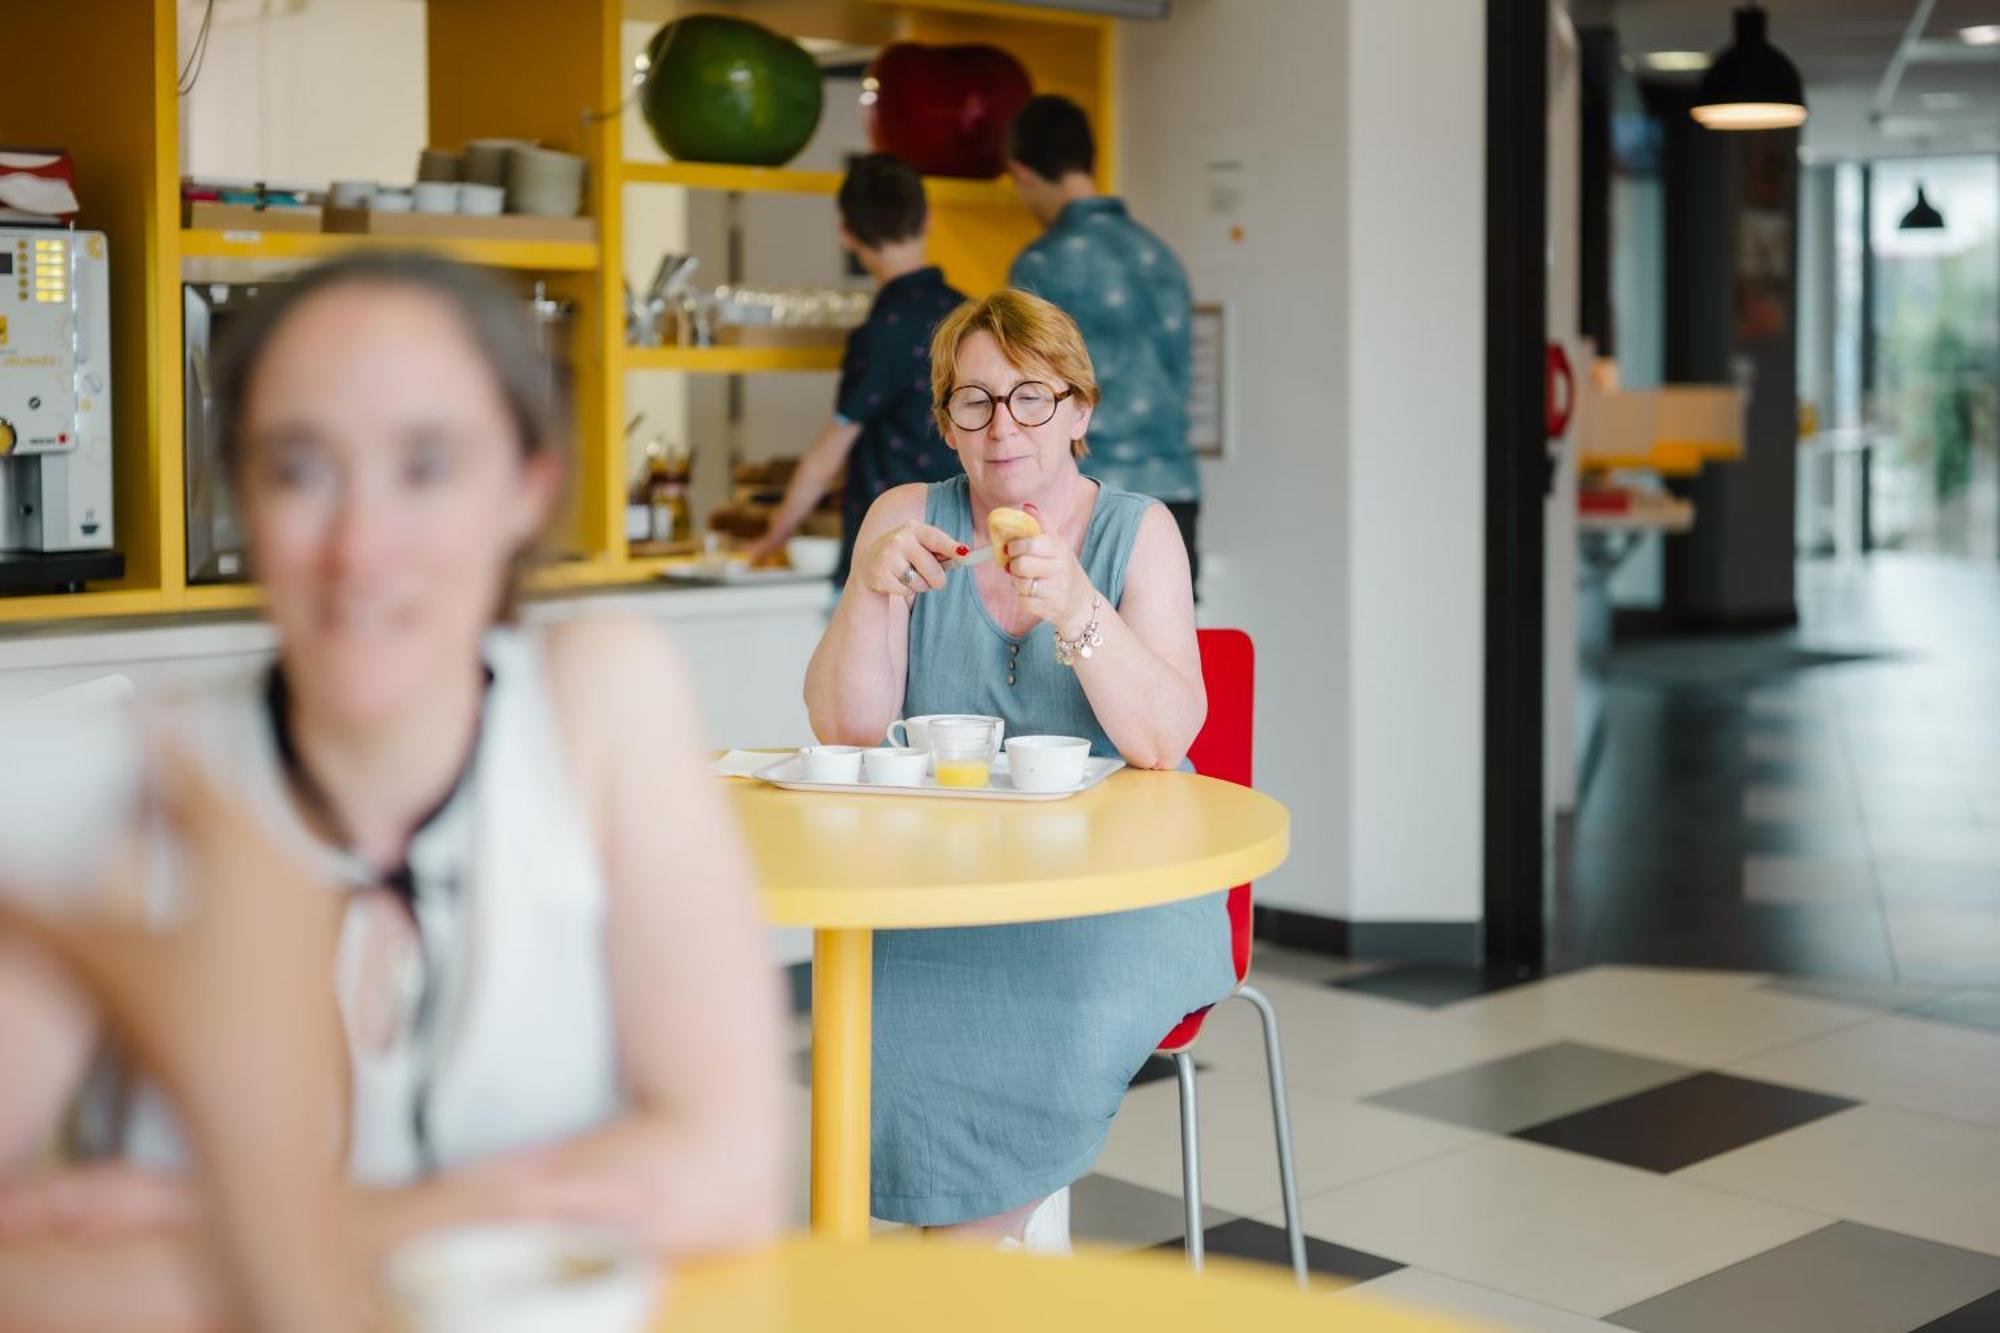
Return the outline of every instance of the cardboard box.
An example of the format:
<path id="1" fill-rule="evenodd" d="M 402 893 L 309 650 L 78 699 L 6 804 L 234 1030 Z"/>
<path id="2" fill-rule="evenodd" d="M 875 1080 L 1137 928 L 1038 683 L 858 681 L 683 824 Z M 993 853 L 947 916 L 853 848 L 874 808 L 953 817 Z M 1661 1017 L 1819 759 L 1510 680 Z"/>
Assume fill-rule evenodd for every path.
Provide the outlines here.
<path id="1" fill-rule="evenodd" d="M 837 327 L 786 325 L 720 325 L 716 330 L 717 345 L 751 348 L 772 347 L 782 348 L 815 347 L 837 348 L 844 347 L 849 329 Z"/>
<path id="2" fill-rule="evenodd" d="M 274 207 L 262 209 L 243 204 L 229 204 L 204 200 L 183 200 L 182 225 L 187 229 L 250 232 L 319 232 L 322 228 L 322 210 L 317 207 Z"/>

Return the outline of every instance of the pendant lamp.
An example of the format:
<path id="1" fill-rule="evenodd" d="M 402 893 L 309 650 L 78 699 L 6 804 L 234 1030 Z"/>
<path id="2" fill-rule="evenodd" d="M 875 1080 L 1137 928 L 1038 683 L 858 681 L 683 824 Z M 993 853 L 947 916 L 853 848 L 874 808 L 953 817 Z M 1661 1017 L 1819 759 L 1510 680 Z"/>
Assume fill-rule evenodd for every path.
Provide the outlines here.
<path id="1" fill-rule="evenodd" d="M 1802 124 L 1808 116 L 1800 75 L 1792 62 L 1767 39 L 1765 10 L 1755 3 L 1736 7 L 1732 43 L 1718 52 L 1700 81 L 1691 114 L 1695 120 L 1710 130 L 1744 131 L 1789 128 Z"/>
<path id="2" fill-rule="evenodd" d="M 1946 223 L 1942 215 L 1927 199 L 1923 187 L 1919 183 L 1915 203 L 1899 222 L 1899 230 L 1944 230 Z"/>

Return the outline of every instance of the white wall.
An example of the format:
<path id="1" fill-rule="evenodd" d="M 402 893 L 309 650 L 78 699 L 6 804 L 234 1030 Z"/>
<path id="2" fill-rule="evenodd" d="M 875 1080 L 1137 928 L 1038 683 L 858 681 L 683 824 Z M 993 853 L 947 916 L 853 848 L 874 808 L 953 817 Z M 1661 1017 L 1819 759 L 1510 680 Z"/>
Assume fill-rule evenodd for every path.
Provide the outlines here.
<path id="1" fill-rule="evenodd" d="M 1353 918 L 1407 921 L 1476 920 L 1482 900 L 1482 761 L 1484 653 L 1484 0 L 1357 0 L 1351 7 L 1348 151 L 1351 242 L 1346 257 L 1349 274 L 1351 614 L 1347 640 L 1353 692 Z"/>
<path id="2" fill-rule="evenodd" d="M 288 0 L 216 0 L 207 53 L 195 90 L 184 102 L 183 167 L 204 175 L 322 186 L 331 179 L 407 181 L 413 177 L 426 129 L 425 7 L 409 0 L 335 0 L 301 6 Z M 179 0 L 182 57 L 190 47 L 202 13 L 201 0 Z"/>
<path id="3" fill-rule="evenodd" d="M 1119 30 L 1119 182 L 1137 218 L 1160 233 L 1187 265 L 1197 301 L 1224 301 L 1234 322 L 1227 395 L 1231 457 L 1205 468 L 1203 622 L 1245 628 L 1255 637 L 1259 658 L 1256 777 L 1294 811 L 1290 863 L 1257 885 L 1260 902 L 1334 916 L 1347 915 L 1349 843 L 1348 595 L 1346 422 L 1349 324 L 1346 311 L 1347 187 L 1340 148 L 1347 114 L 1346 4 L 1317 0 L 1180 0 L 1165 24 L 1130 23 Z M 1210 216 L 1209 162 L 1242 162 L 1244 242 L 1230 241 L 1226 219 Z"/>
<path id="4" fill-rule="evenodd" d="M 1246 627 L 1260 646 L 1258 778 L 1294 811 L 1293 859 L 1258 887 L 1264 903 L 1358 921 L 1475 921 L 1480 914 L 1483 643 L 1483 5 L 1480 0 L 1181 0 L 1169 21 L 1121 29 L 1120 182 L 1138 217 L 1170 241 L 1190 268 L 1197 300 L 1224 300 L 1235 318 L 1230 381 L 1232 456 L 1205 469 L 1203 622 Z M 1215 216 L 1209 163 L 1239 161 L 1244 198 L 1237 218 Z"/>
<path id="5" fill-rule="evenodd" d="M 1580 766 L 1579 719 L 1579 576 L 1577 508 L 1578 462 L 1574 415 L 1571 431 L 1552 445 L 1556 462 L 1545 510 L 1544 573 L 1544 836 L 1553 835 L 1555 814 L 1576 808 Z M 1577 376 L 1586 373 L 1587 358 L 1580 335 L 1580 65 L 1575 29 L 1560 5 L 1552 5 L 1550 83 L 1547 141 L 1549 176 L 1547 224 L 1550 260 L 1547 287 L 1547 335 L 1552 345 L 1563 345 Z"/>

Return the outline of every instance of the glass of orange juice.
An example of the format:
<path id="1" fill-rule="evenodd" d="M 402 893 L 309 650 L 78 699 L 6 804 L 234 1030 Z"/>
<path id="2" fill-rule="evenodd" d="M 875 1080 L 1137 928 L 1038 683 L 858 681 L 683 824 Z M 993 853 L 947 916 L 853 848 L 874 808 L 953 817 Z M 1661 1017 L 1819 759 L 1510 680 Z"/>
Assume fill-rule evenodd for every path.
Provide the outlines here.
<path id="1" fill-rule="evenodd" d="M 963 716 L 933 719 L 929 727 L 929 741 L 933 757 L 936 780 L 940 786 L 958 788 L 983 788 L 989 785 L 991 765 L 998 748 L 1001 725 L 999 718 Z"/>

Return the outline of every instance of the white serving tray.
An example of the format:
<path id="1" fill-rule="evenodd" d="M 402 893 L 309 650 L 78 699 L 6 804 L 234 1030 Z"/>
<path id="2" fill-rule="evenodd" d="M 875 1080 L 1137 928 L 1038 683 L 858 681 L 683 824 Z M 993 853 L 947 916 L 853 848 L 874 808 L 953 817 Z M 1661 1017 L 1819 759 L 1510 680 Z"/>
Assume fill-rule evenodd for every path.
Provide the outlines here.
<path id="1" fill-rule="evenodd" d="M 1087 758 L 1082 782 L 1075 788 L 1052 792 L 1023 792 L 1013 788 L 1006 754 L 997 755 L 990 769 L 990 785 L 985 788 L 942 787 L 928 774 L 920 785 L 860 784 L 809 782 L 801 776 L 801 759 L 796 753 L 756 772 L 756 779 L 788 790 L 869 795 L 1042 802 L 1062 800 L 1088 790 L 1127 765 L 1122 758 Z"/>

